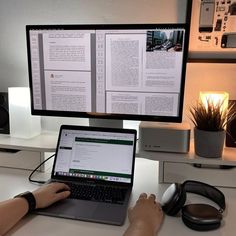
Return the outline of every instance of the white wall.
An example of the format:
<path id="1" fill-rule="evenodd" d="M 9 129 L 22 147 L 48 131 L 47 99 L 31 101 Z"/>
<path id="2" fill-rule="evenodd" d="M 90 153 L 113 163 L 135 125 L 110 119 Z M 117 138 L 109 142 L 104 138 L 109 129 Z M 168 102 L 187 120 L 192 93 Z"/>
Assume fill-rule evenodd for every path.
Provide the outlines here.
<path id="1" fill-rule="evenodd" d="M 199 95 L 199 91 L 225 91 L 229 93 L 229 98 L 236 101 L 236 64 L 228 64 L 206 63 L 188 63 L 187 67 L 186 80 L 185 88 L 184 111 L 184 119 L 189 120 L 189 107 L 194 104 L 197 100 Z"/>

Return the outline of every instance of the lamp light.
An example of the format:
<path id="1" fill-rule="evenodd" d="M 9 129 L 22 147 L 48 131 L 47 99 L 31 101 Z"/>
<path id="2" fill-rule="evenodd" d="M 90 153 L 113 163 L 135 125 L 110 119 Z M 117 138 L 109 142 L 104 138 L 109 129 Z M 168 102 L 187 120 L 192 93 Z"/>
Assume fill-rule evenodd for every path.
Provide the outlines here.
<path id="1" fill-rule="evenodd" d="M 9 89 L 8 87 L 9 103 L 10 127 L 10 134 L 12 137 L 21 138 L 31 138 L 35 136 L 40 134 L 41 130 L 41 120 L 39 116 L 33 116 L 31 115 L 30 104 L 30 92 L 28 87 L 10 87 Z"/>
<path id="2" fill-rule="evenodd" d="M 224 144 L 225 136 L 225 127 L 227 123 L 230 110 L 228 107 L 228 101 L 229 95 L 225 92 L 206 91 L 208 92 L 200 92 L 199 101 L 190 111 L 193 117 L 192 121 L 193 121 L 195 125 L 194 132 L 194 141 L 195 153 L 200 156 L 210 158 L 218 158 L 222 156 Z"/>
<path id="3" fill-rule="evenodd" d="M 203 105 L 207 108 L 209 103 L 213 105 L 214 106 L 216 106 L 220 104 L 221 110 L 222 108 L 221 112 L 227 112 L 228 106 L 229 94 L 227 92 L 221 91 L 200 91 L 200 93 L 199 98 Z"/>

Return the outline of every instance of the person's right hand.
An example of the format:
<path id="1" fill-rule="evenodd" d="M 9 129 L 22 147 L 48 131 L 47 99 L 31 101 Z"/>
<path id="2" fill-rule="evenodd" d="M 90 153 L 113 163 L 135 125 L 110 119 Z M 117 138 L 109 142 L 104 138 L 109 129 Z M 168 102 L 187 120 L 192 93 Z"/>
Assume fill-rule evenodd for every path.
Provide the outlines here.
<path id="1" fill-rule="evenodd" d="M 131 224 L 135 225 L 135 227 L 147 227 L 147 229 L 151 230 L 154 236 L 157 232 L 158 232 L 162 223 L 163 219 L 163 212 L 160 203 L 155 201 L 156 196 L 152 193 L 148 198 L 146 193 L 142 193 L 137 201 L 135 206 L 133 208 L 129 208 L 128 214 L 129 218 Z"/>
<path id="2" fill-rule="evenodd" d="M 60 200 L 62 200 L 66 198 L 70 195 L 70 189 L 66 184 L 60 183 L 51 183 L 47 185 L 45 185 L 32 192 L 33 196 L 34 195 L 36 202 L 36 209 L 39 208 L 44 208 Z"/>

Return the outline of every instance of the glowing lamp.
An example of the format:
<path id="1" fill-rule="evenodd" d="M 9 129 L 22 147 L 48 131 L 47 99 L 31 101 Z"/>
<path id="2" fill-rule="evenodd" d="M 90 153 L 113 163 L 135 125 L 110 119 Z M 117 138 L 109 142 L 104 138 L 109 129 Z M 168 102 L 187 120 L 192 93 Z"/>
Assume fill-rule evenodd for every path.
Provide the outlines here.
<path id="1" fill-rule="evenodd" d="M 200 91 L 200 93 L 199 98 L 203 105 L 207 108 L 209 103 L 213 105 L 214 106 L 220 105 L 222 110 L 220 111 L 225 112 L 226 112 L 228 108 L 228 106 L 229 94 L 227 92 L 219 91 L 203 91 L 205 92 Z"/>

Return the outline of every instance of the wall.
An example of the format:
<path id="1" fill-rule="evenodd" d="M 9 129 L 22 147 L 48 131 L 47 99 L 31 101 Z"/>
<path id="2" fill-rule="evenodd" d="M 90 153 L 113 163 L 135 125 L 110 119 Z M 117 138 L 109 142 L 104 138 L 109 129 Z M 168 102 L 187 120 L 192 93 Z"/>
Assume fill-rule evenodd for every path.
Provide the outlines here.
<path id="1" fill-rule="evenodd" d="M 17 86 L 28 86 L 28 76 L 26 51 L 25 28 L 25 24 L 47 24 L 92 23 L 135 23 L 178 22 L 184 22 L 185 18 L 186 4 L 187 0 L 91 0 L 42 0 L 38 1 L 26 0 L 0 0 L 0 30 L 1 34 L 0 47 L 0 91 L 7 91 L 8 87 Z M 187 118 L 187 109 L 190 103 L 196 100 L 199 90 L 225 90 L 229 92 L 231 99 L 236 99 L 236 82 L 234 77 L 236 71 L 235 64 L 195 64 L 188 64 L 186 79 L 185 107 L 184 118 Z M 78 119 L 50 118 L 43 118 L 43 127 L 55 129 L 62 123 L 78 123 Z"/>
<path id="2" fill-rule="evenodd" d="M 194 104 L 197 100 L 199 95 L 199 91 L 213 91 L 211 90 L 220 91 L 227 91 L 229 94 L 231 100 L 236 100 L 236 64 L 228 64 L 206 63 L 188 63 L 187 68 L 186 79 L 185 90 L 185 94 L 184 105 L 185 103 L 184 119 L 189 120 L 189 107 Z"/>
<path id="3" fill-rule="evenodd" d="M 42 0 L 38 1 L 26 0 L 0 0 L 0 30 L 1 34 L 0 47 L 0 91 L 7 91 L 8 86 L 28 86 L 28 77 L 26 51 L 25 28 L 25 24 L 49 24 L 104 23 L 151 23 L 169 20 L 173 22 L 179 21 L 184 23 L 185 4 L 180 4 L 187 1 L 169 0 L 167 5 L 165 0 L 89 0 Z M 168 11 L 168 15 L 164 14 Z"/>

